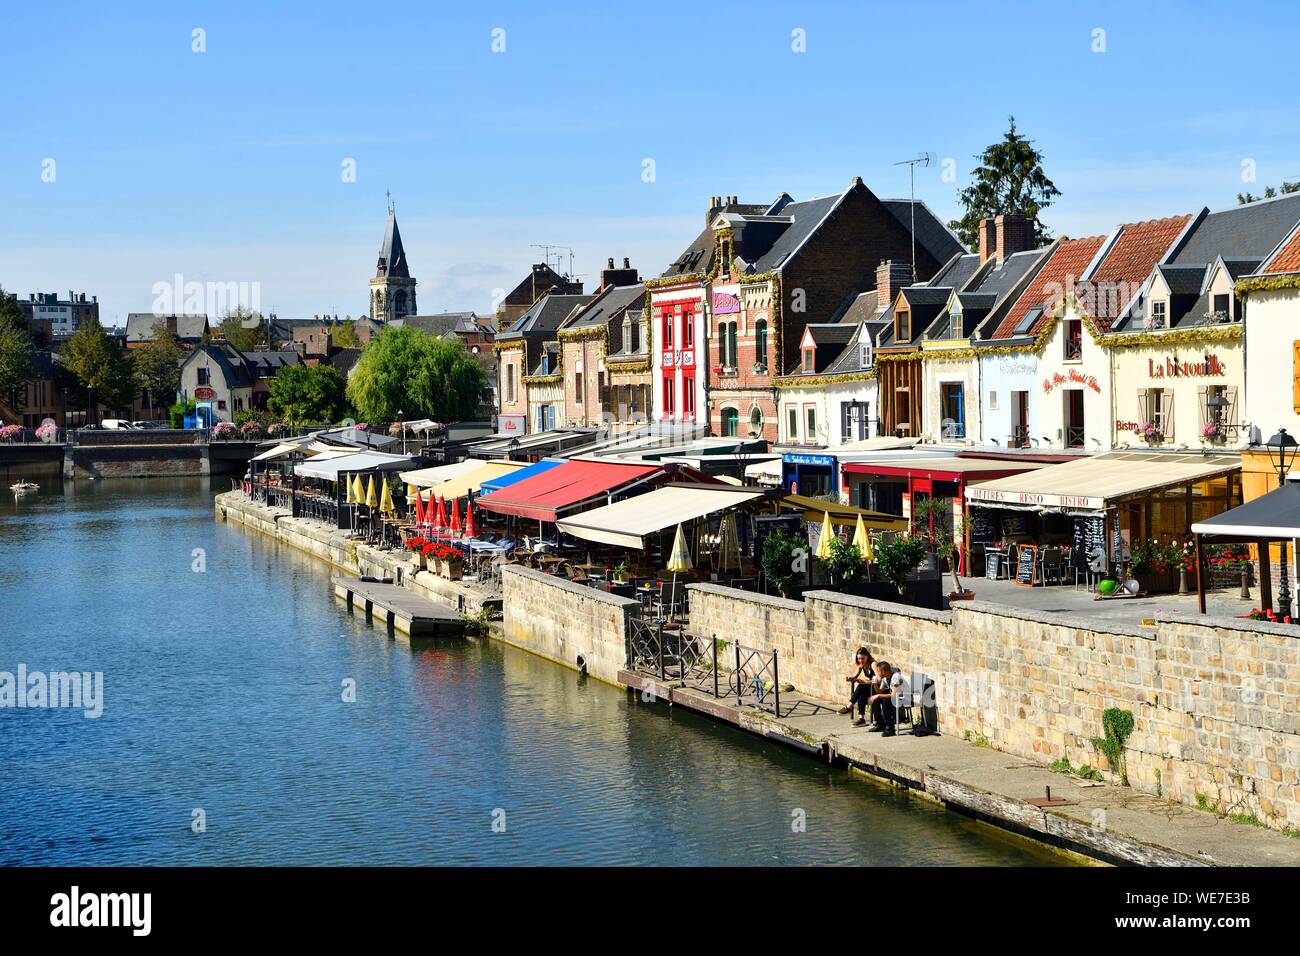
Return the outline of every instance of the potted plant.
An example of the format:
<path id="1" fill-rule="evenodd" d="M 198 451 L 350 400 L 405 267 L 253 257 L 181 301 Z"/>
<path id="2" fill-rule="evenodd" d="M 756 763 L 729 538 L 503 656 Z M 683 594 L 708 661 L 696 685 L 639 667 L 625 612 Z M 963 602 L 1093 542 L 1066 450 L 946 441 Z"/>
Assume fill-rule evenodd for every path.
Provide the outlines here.
<path id="1" fill-rule="evenodd" d="M 613 570 L 613 578 L 615 582 L 622 583 L 626 583 L 630 577 L 630 566 L 628 561 L 625 557 Z"/>
<path id="2" fill-rule="evenodd" d="M 962 544 L 965 540 L 969 519 L 962 517 L 952 529 L 948 527 L 953 506 L 952 498 L 929 498 L 914 504 L 913 519 L 919 533 L 929 537 L 931 549 L 936 558 L 946 561 L 953 578 L 954 590 L 948 594 L 949 600 L 969 600 L 974 598 L 974 593 L 963 585 L 958 572 Z"/>
<path id="3" fill-rule="evenodd" d="M 1140 589 L 1148 593 L 1170 593 L 1176 588 L 1176 573 L 1183 560 L 1183 549 L 1180 543 L 1174 542 L 1166 544 L 1154 539 L 1135 542 L 1131 549 L 1131 574 L 1138 582 Z"/>
<path id="4" fill-rule="evenodd" d="M 426 568 L 435 573 L 439 573 L 439 566 L 438 553 L 441 546 L 435 542 L 427 542 L 421 547 L 421 551 Z"/>
<path id="5" fill-rule="evenodd" d="M 464 559 L 462 553 L 455 547 L 444 545 L 441 557 L 441 566 L 448 580 L 460 580 L 462 576 Z"/>
<path id="6" fill-rule="evenodd" d="M 901 595 L 907 594 L 908 576 L 924 561 L 929 550 L 929 539 L 925 536 L 916 533 L 883 538 L 874 548 L 875 563 L 882 577 L 892 583 Z"/>
<path id="7" fill-rule="evenodd" d="M 806 543 L 794 534 L 783 530 L 777 530 L 770 533 L 763 539 L 761 564 L 764 576 L 768 585 L 778 590 L 783 597 L 789 597 L 791 587 L 803 568 L 799 566 L 802 561 L 806 561 Z"/>
<path id="8" fill-rule="evenodd" d="M 424 546 L 429 543 L 425 538 L 418 536 L 413 536 L 405 539 L 404 543 L 405 547 L 411 552 L 413 568 L 414 572 L 426 568 L 425 557 L 423 550 Z"/>
<path id="9" fill-rule="evenodd" d="M 831 585 L 837 589 L 849 591 L 861 580 L 865 570 L 865 562 L 858 548 L 835 537 L 829 544 L 830 556 L 822 560 L 823 569 Z"/>
<path id="10" fill-rule="evenodd" d="M 1140 424 L 1138 434 L 1151 445 L 1160 444 L 1163 440 L 1163 435 L 1160 429 L 1153 423 L 1148 422 Z"/>

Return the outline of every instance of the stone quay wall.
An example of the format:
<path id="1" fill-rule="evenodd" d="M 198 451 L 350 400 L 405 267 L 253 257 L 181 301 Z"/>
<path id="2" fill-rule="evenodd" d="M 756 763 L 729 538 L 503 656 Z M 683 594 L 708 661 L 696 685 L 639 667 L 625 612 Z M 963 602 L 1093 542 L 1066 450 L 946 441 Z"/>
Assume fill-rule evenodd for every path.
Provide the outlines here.
<path id="1" fill-rule="evenodd" d="M 521 566 L 507 566 L 502 569 L 502 640 L 571 668 L 585 667 L 590 675 L 610 683 L 618 684 L 618 672 L 626 667 L 626 637 L 629 617 L 640 605 L 636 600 L 618 596 Z"/>
<path id="2" fill-rule="evenodd" d="M 1300 630 L 1238 619 L 1157 617 L 1154 628 L 1134 627 L 979 602 L 962 602 L 952 611 L 936 612 L 825 591 L 810 592 L 801 603 L 702 583 L 688 587 L 691 631 L 778 652 L 781 677 L 801 691 L 831 700 L 841 700 L 855 649 L 862 644 L 906 673 L 920 670 L 935 681 L 940 732 L 968 738 L 1018 756 L 1047 763 L 1066 757 L 1074 766 L 1088 765 L 1116 775 L 1091 740 L 1103 736 L 1102 712 L 1109 707 L 1131 711 L 1135 725 L 1124 752 L 1127 776 L 1135 790 L 1252 817 L 1275 828 L 1300 826 Z"/>

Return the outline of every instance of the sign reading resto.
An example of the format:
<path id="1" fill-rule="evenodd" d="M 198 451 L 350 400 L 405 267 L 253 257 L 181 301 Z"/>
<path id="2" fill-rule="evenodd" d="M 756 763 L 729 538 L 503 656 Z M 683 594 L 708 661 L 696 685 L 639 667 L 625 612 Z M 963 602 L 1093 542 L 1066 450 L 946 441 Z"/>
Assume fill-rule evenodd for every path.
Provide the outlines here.
<path id="1" fill-rule="evenodd" d="M 1004 491 L 984 488 L 976 484 L 966 489 L 967 500 L 987 502 L 994 504 L 1023 505 L 1051 508 L 1067 508 L 1083 510 L 1104 510 L 1104 499 L 1088 496 Z"/>

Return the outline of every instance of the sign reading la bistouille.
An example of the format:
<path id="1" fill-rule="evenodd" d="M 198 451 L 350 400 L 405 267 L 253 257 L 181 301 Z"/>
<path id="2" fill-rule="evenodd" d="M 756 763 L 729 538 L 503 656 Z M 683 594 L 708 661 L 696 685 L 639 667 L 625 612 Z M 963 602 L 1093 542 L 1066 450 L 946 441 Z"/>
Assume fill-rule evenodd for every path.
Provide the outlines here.
<path id="1" fill-rule="evenodd" d="M 1171 357 L 1167 357 L 1162 361 L 1152 358 L 1148 358 L 1149 377 L 1154 379 L 1184 377 L 1221 377 L 1226 375 L 1226 367 L 1215 354 L 1205 355 L 1201 362 L 1177 361 Z"/>

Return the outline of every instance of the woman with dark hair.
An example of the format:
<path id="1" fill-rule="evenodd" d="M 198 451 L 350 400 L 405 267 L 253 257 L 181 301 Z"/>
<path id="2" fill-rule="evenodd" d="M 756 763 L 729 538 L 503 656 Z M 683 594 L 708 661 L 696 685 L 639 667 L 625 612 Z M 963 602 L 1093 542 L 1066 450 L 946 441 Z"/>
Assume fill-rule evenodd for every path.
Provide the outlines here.
<path id="1" fill-rule="evenodd" d="M 868 648 L 864 646 L 858 648 L 855 654 L 855 671 L 844 679 L 851 685 L 851 695 L 849 704 L 841 708 L 839 713 L 852 715 L 855 705 L 859 716 L 853 720 L 853 726 L 861 726 L 865 724 L 865 714 L 873 687 L 873 668 L 874 660 Z"/>

